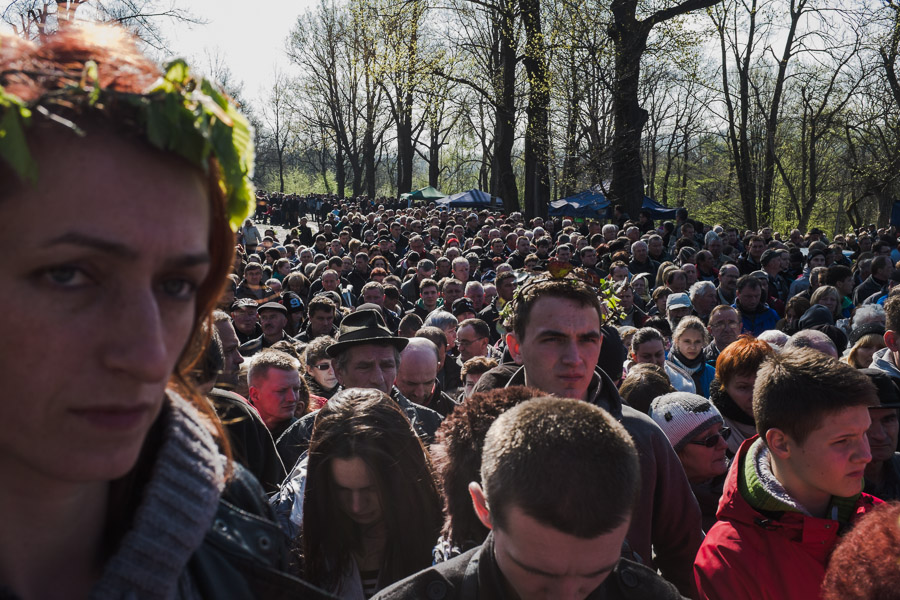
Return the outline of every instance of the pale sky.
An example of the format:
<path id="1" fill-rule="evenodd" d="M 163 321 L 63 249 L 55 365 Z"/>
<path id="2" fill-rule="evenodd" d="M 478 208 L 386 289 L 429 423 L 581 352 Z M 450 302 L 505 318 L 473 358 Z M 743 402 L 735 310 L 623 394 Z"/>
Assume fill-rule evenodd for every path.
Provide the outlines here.
<path id="1" fill-rule="evenodd" d="M 202 65 L 208 64 L 207 55 L 213 56 L 217 53 L 230 68 L 236 79 L 243 82 L 245 98 L 255 103 L 266 94 L 273 81 L 276 69 L 291 71 L 284 53 L 285 40 L 299 15 L 317 4 L 317 0 L 264 0 L 254 3 L 235 0 L 176 0 L 177 4 L 188 8 L 196 16 L 207 21 L 206 25 L 162 24 L 164 32 L 170 42 L 172 55 L 186 56 Z"/>

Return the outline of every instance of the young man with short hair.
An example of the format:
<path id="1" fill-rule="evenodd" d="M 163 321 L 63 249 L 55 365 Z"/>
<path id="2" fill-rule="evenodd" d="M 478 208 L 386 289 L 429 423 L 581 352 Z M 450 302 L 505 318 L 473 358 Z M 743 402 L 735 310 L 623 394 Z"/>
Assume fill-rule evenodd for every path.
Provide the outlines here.
<path id="1" fill-rule="evenodd" d="M 375 597 L 380 600 L 517 598 L 522 600 L 603 598 L 613 600 L 628 598 L 681 599 L 677 591 L 650 569 L 620 557 L 622 544 L 628 531 L 641 482 L 638 453 L 628 433 L 609 413 L 598 407 L 572 399 L 542 398 L 523 402 L 502 414 L 491 426 L 485 439 L 480 481 L 468 484 L 477 519 L 492 532 L 480 547 L 398 582 Z"/>
<path id="2" fill-rule="evenodd" d="M 595 289 L 575 279 L 546 279 L 532 284 L 515 297 L 506 340 L 512 359 L 522 366 L 504 381 L 504 385 L 526 385 L 560 397 L 573 398 L 602 407 L 619 420 L 633 438 L 640 454 L 642 484 L 629 534 L 629 544 L 646 564 L 655 566 L 686 595 L 691 589 L 689 570 L 702 536 L 699 507 L 691 491 L 682 467 L 664 434 L 648 416 L 624 404 L 611 378 L 597 367 L 604 336 L 603 329 L 606 313 Z M 477 383 L 475 392 L 496 387 L 499 382 L 487 372 Z M 503 364 L 494 371 L 506 368 Z"/>
<path id="3" fill-rule="evenodd" d="M 878 500 L 862 493 L 864 468 L 871 459 L 866 433 L 870 424 L 869 407 L 878 404 L 876 389 L 864 373 L 816 351 L 801 349 L 772 356 L 761 366 L 753 394 L 753 409 L 758 435 L 742 443 L 727 478 L 715 525 L 708 533 L 696 557 L 694 572 L 700 599 L 755 600 L 761 598 L 786 599 L 818 599 L 827 560 L 841 533 L 858 515 L 871 509 Z"/>

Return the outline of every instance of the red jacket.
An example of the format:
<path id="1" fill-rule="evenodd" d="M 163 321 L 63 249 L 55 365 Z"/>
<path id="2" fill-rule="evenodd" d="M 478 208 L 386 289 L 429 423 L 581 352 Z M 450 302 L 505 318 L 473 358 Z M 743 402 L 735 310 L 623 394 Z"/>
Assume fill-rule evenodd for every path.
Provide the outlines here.
<path id="1" fill-rule="evenodd" d="M 840 524 L 834 520 L 810 517 L 796 512 L 784 512 L 778 520 L 769 519 L 748 504 L 738 489 L 738 475 L 742 468 L 750 446 L 759 436 L 755 436 L 741 445 L 734 464 L 728 474 L 717 514 L 717 523 L 710 529 L 695 559 L 694 574 L 700 600 L 819 600 L 827 561 L 838 539 Z M 882 501 L 863 493 L 856 505 L 854 520 Z"/>

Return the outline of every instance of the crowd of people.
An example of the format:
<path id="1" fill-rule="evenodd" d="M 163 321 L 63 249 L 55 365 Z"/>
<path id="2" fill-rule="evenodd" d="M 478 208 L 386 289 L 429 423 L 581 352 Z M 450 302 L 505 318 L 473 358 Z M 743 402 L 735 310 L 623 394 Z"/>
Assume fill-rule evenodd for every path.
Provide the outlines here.
<path id="1" fill-rule="evenodd" d="M 898 232 L 870 226 L 828 238 L 823 231 L 755 232 L 692 220 L 683 208 L 672 223 L 617 208 L 606 222 L 390 205 L 362 199 L 255 197 L 267 216 L 258 225 L 233 206 L 253 203 L 240 192 L 240 119 L 185 70 L 162 72 L 117 28 L 72 28 L 37 44 L 0 36 L 0 125 L 16 134 L 0 136 L 1 226 L 6 228 L 3 277 L 9 347 L 0 364 L 8 384 L 0 433 L 0 598 L 45 598 L 648 599 L 867 599 L 896 597 L 900 584 L 900 286 Z M 210 119 L 167 139 L 160 131 L 194 118 Z M 210 132 L 214 122 L 236 130 L 232 146 Z M 288 227 L 282 236 L 265 226 L 274 218 Z"/>

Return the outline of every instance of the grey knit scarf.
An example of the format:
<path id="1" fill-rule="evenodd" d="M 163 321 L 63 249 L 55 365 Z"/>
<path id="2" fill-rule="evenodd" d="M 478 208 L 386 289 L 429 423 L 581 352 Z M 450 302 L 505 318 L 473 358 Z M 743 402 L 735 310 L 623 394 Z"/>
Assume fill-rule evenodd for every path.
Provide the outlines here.
<path id="1" fill-rule="evenodd" d="M 162 445 L 157 453 L 150 480 L 144 486 L 140 503 L 134 514 L 132 527 L 123 537 L 117 550 L 107 563 L 90 596 L 92 600 L 200 598 L 186 568 L 188 561 L 202 542 L 213 521 L 224 484 L 226 458 L 220 454 L 214 438 L 193 406 L 176 394 L 170 393 L 162 415 L 163 423 Z"/>

